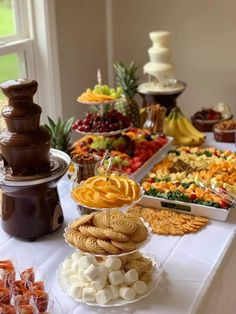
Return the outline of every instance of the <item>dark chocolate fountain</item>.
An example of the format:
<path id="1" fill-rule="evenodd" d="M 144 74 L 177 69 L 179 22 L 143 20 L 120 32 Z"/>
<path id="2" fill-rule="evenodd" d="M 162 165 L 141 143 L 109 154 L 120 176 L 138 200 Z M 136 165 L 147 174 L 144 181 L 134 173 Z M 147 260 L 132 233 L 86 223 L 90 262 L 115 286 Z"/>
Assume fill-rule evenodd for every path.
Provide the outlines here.
<path id="1" fill-rule="evenodd" d="M 7 106 L 3 108 L 2 113 L 6 123 L 7 130 L 2 132 L 0 142 L 0 151 L 2 159 L 2 164 L 0 168 L 1 179 L 0 180 L 0 185 L 3 192 L 2 205 L 2 228 L 8 233 L 14 236 L 31 240 L 55 230 L 60 227 L 63 221 L 63 216 L 60 204 L 56 185 L 58 181 L 66 172 L 70 161 L 69 156 L 58 150 L 50 149 L 50 135 L 44 128 L 39 125 L 41 112 L 41 108 L 33 102 L 33 97 L 37 90 L 38 85 L 35 80 L 19 79 L 5 82 L 1 84 L 1 88 L 4 94 L 9 98 L 9 102 Z"/>

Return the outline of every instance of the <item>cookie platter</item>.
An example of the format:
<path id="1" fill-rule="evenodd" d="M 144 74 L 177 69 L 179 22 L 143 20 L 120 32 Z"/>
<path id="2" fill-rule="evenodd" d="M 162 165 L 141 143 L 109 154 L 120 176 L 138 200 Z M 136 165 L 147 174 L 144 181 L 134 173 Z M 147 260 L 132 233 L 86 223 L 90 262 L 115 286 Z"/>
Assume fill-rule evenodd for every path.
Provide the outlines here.
<path id="1" fill-rule="evenodd" d="M 108 278 L 104 289 L 104 296 L 99 296 L 99 292 L 93 296 L 88 294 L 93 291 L 87 289 L 94 289 L 92 288 L 86 288 L 88 293 L 86 299 L 82 298 L 83 292 L 82 284 L 78 286 L 66 278 L 66 274 L 71 271 L 75 270 L 76 261 L 83 256 L 81 252 L 77 252 L 76 256 L 74 252 L 71 256 L 67 256 L 63 262 L 59 266 L 57 273 L 57 280 L 62 290 L 76 302 L 84 303 L 90 306 L 109 307 L 117 307 L 126 305 L 140 301 L 150 295 L 153 291 L 157 289 L 163 278 L 163 271 L 159 262 L 152 256 L 145 252 L 137 253 L 141 258 L 151 264 L 151 268 L 147 273 L 146 277 L 150 276 L 151 279 L 146 283 L 142 284 L 145 281 L 139 280 L 135 281 L 135 277 L 134 272 L 127 272 L 124 276 L 124 281 L 118 285 L 109 285 L 109 280 L 118 280 L 118 276 L 113 278 L 113 274 L 118 274 L 119 270 L 113 270 L 108 273 Z M 103 297 L 111 300 L 107 303 L 98 303 Z M 135 297 L 129 287 L 125 287 L 125 281 L 130 287 L 134 287 L 135 294 Z M 111 260 L 103 261 L 102 263 L 100 260 L 99 264 L 111 264 Z M 81 269 L 77 269 L 78 277 L 81 277 Z M 95 280 L 89 285 L 96 287 Z M 141 275 L 139 279 L 144 279 L 145 275 Z M 120 292 L 122 295 L 126 298 L 119 297 Z M 126 266 L 122 260 L 123 265 L 120 269 Z M 120 274 L 126 271 L 122 269 Z M 132 279 L 132 275 L 129 277 L 130 274 L 134 274 Z M 135 257 L 131 255 L 131 259 Z M 116 269 L 119 267 L 112 267 Z M 134 281 L 132 284 L 131 281 Z"/>
<path id="2" fill-rule="evenodd" d="M 136 252 L 143 248 L 150 242 L 152 235 L 151 228 L 148 223 L 141 219 L 143 222 L 148 231 L 148 234 L 145 240 L 137 247 L 127 252 L 125 252 L 114 254 L 109 254 L 109 252 L 107 252 L 104 256 L 104 252 L 103 254 L 87 252 L 82 252 L 86 255 L 91 255 L 91 254 L 97 257 L 108 256 L 106 257 L 113 256 L 118 256 L 118 257 L 122 256 L 126 256 Z M 72 221 L 72 224 L 69 224 L 68 227 L 66 227 L 63 234 L 65 241 L 69 246 L 77 251 L 81 251 L 76 245 L 71 242 L 67 240 L 67 235 L 70 230 L 70 226 L 74 223 Z"/>

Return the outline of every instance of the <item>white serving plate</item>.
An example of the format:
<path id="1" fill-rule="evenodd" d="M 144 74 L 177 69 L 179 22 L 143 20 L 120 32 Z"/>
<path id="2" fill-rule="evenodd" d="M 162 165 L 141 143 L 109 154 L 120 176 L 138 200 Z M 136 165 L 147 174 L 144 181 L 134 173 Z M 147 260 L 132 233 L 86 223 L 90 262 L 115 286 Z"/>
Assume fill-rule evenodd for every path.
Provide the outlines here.
<path id="1" fill-rule="evenodd" d="M 154 269 L 152 275 L 152 281 L 147 284 L 148 288 L 146 293 L 141 295 L 139 295 L 139 297 L 134 300 L 130 301 L 125 300 L 120 298 L 112 301 L 107 304 L 103 305 L 101 305 L 95 302 L 86 302 L 82 299 L 78 298 L 74 298 L 72 297 L 73 300 L 77 302 L 86 304 L 90 306 L 99 307 L 107 307 L 105 308 L 113 307 L 117 307 L 126 305 L 137 302 L 145 298 L 151 294 L 154 290 L 158 288 L 158 286 L 162 279 L 163 278 L 162 273 L 163 272 L 161 267 L 160 266 L 160 262 L 156 261 L 156 259 L 148 254 L 143 254 L 144 256 L 152 260 Z M 56 276 L 57 276 L 57 280 L 62 290 L 66 293 L 67 293 L 67 285 L 61 276 L 62 264 L 61 262 L 57 271 Z"/>
<path id="2" fill-rule="evenodd" d="M 148 222 L 146 222 L 141 218 L 140 218 L 143 222 L 147 229 L 148 233 L 147 238 L 142 242 L 139 245 L 135 250 L 118 254 L 109 254 L 109 253 L 105 255 L 103 254 L 97 254 L 86 252 L 83 251 L 78 248 L 69 242 L 66 238 L 66 232 L 69 230 L 70 224 L 65 229 L 63 235 L 64 238 L 66 243 L 72 248 L 76 250 L 76 251 L 83 252 L 83 254 L 88 255 L 92 255 L 98 257 L 110 257 L 108 256 L 115 257 L 113 256 L 119 257 L 129 255 L 138 251 L 146 246 L 150 241 L 153 234 L 152 231 L 152 229 Z"/>

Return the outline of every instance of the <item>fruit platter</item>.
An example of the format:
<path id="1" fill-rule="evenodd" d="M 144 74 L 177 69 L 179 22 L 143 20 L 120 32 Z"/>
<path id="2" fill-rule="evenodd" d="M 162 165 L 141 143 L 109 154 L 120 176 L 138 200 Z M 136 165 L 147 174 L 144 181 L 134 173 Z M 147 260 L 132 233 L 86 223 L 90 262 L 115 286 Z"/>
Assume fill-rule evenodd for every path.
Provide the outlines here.
<path id="1" fill-rule="evenodd" d="M 212 147 L 208 148 L 181 147 L 170 151 L 167 155 L 161 162 L 157 163 L 142 181 L 142 186 L 145 191 L 145 195 L 140 203 L 149 206 L 154 205 L 163 208 L 169 207 L 197 214 L 202 214 L 207 217 L 219 220 L 225 220 L 232 205 L 228 200 L 228 193 L 235 196 L 236 190 L 235 186 L 236 178 L 235 170 L 236 164 L 236 153 L 229 151 L 223 151 Z"/>
<path id="2" fill-rule="evenodd" d="M 80 139 L 73 144 L 70 153 L 73 160 L 76 160 L 79 155 L 84 154 L 91 153 L 98 156 L 103 157 L 106 151 L 109 150 L 110 154 L 113 158 L 112 163 L 112 170 L 118 170 L 133 176 L 136 179 L 140 172 L 144 170 L 152 158 L 155 159 L 159 155 L 168 150 L 172 142 L 172 138 L 162 135 L 156 134 L 152 134 L 147 130 L 135 128 L 130 128 L 128 131 L 122 132 L 122 134 L 110 137 L 97 136 L 93 135 L 88 135 Z"/>

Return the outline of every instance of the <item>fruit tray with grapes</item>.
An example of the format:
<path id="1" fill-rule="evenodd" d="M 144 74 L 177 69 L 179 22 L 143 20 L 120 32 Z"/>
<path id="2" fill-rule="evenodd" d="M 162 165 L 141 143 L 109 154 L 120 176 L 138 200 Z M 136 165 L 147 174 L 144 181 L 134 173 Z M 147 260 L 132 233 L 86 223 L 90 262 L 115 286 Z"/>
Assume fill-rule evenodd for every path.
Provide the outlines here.
<path id="1" fill-rule="evenodd" d="M 236 191 L 236 175 L 235 171 L 236 163 L 236 153 L 229 151 L 223 151 L 212 147 L 208 148 L 190 147 L 182 147 L 168 152 L 167 156 L 153 167 L 143 180 L 142 185 L 145 191 L 145 195 L 140 203 L 146 206 L 152 206 L 166 208 L 173 208 L 199 215 L 218 220 L 225 220 L 232 205 L 228 200 L 227 195 L 235 195 Z"/>
<path id="2" fill-rule="evenodd" d="M 112 170 L 118 170 L 133 176 L 133 178 L 137 179 L 137 175 L 144 171 L 149 164 L 151 160 L 156 158 L 161 153 L 163 153 L 168 150 L 173 139 L 164 135 L 152 134 L 146 130 L 135 128 L 131 128 L 127 131 L 123 132 L 119 135 L 107 137 L 92 135 L 85 136 L 74 143 L 71 150 L 70 154 L 73 160 L 76 160 L 82 154 L 86 154 L 91 153 L 103 157 L 108 149 L 112 158 Z M 110 162 L 108 158 L 107 163 Z"/>

